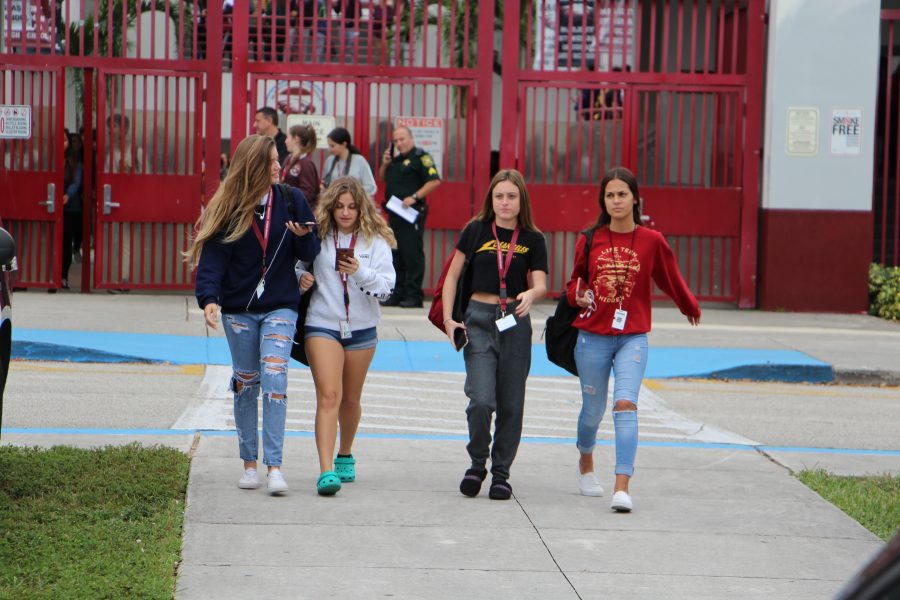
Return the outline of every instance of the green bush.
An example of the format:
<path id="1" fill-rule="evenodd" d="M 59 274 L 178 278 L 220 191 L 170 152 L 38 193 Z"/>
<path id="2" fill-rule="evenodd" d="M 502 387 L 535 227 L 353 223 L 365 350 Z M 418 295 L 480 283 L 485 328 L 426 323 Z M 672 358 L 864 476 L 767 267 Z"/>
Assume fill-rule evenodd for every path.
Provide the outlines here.
<path id="1" fill-rule="evenodd" d="M 869 269 L 869 282 L 868 286 L 869 296 L 869 313 L 889 320 L 900 320 L 900 267 L 886 267 L 872 262 Z"/>

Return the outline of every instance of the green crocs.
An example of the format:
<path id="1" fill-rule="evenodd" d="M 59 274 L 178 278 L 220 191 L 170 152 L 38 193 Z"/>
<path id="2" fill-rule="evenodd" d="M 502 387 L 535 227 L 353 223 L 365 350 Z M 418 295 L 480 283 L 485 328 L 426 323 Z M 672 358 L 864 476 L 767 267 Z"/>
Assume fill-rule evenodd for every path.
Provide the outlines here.
<path id="1" fill-rule="evenodd" d="M 330 496 L 336 494 L 341 488 L 341 481 L 334 471 L 326 471 L 319 476 L 317 483 L 317 491 L 320 496 Z"/>
<path id="2" fill-rule="evenodd" d="M 334 461 L 334 471 L 340 479 L 340 481 L 346 483 L 355 481 L 355 460 L 352 454 L 348 456 L 337 456 Z"/>

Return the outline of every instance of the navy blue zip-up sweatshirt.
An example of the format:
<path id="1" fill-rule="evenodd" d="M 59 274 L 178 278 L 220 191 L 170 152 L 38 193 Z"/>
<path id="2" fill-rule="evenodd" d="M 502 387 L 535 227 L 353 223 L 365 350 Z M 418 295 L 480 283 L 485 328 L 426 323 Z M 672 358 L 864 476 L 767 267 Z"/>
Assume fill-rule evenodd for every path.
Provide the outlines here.
<path id="1" fill-rule="evenodd" d="M 282 186 L 274 185 L 272 189 L 272 216 L 267 246 L 265 288 L 261 298 L 255 294 L 262 272 L 263 251 L 252 227 L 241 238 L 231 243 L 225 243 L 226 232 L 222 231 L 204 244 L 197 269 L 195 295 L 201 308 L 211 303 L 219 304 L 223 313 L 238 313 L 243 312 L 262 313 L 284 308 L 296 309 L 301 298 L 294 266 L 297 259 L 310 262 L 318 255 L 320 248 L 318 236 L 313 232 L 300 238 L 286 228 L 286 221 L 310 222 L 315 220 L 307 201 L 297 188 L 288 188 L 292 192 L 288 198 L 282 197 Z M 264 220 L 254 217 L 261 233 L 264 233 Z M 295 208 L 293 217 L 289 212 L 287 201 L 292 202 Z M 283 236 L 284 240 L 276 253 Z"/>

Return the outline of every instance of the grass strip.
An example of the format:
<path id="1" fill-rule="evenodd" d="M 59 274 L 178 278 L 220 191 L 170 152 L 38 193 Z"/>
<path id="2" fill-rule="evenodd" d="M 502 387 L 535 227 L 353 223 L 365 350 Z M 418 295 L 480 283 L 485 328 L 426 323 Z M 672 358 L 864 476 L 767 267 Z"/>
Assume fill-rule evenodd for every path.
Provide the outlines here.
<path id="1" fill-rule="evenodd" d="M 92 598 L 173 598 L 176 572 L 180 557 L 184 506 L 189 467 L 189 456 L 173 448 L 133 445 L 87 449 L 59 446 L 48 449 L 0 446 L 0 598 Z"/>
<path id="2" fill-rule="evenodd" d="M 878 536 L 883 540 L 889 540 L 900 528 L 900 477 L 888 475 L 868 476 L 838 476 L 822 470 L 806 470 L 798 473 L 798 478 L 806 485 Z"/>

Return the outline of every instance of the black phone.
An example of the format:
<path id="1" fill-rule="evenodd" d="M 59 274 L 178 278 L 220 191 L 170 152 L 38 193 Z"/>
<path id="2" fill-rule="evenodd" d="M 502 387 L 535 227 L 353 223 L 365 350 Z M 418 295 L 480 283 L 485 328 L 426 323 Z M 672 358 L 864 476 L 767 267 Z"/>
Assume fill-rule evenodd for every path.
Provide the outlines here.
<path id="1" fill-rule="evenodd" d="M 395 146 L 393 142 L 391 142 L 389 150 L 390 150 L 390 154 L 391 158 L 395 157 L 396 153 L 395 152 Z"/>
<path id="2" fill-rule="evenodd" d="M 468 344 L 468 338 L 466 329 L 460 327 L 455 329 L 453 335 L 454 346 L 457 352 L 461 350 Z"/>

